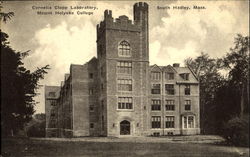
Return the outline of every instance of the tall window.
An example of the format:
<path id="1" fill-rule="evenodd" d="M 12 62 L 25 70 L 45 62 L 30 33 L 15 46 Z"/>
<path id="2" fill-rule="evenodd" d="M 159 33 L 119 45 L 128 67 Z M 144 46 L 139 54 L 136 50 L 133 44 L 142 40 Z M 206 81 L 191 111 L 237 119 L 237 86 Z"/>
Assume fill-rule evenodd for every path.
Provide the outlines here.
<path id="1" fill-rule="evenodd" d="M 185 110 L 191 110 L 191 100 L 185 100 Z"/>
<path id="2" fill-rule="evenodd" d="M 154 94 L 160 94 L 161 93 L 160 90 L 160 84 L 152 84 L 152 86 L 151 93 Z"/>
<path id="3" fill-rule="evenodd" d="M 161 78 L 161 73 L 159 72 L 151 72 L 151 79 L 154 80 L 160 80 Z"/>
<path id="4" fill-rule="evenodd" d="M 152 124 L 152 128 L 161 128 L 161 117 L 159 116 L 152 116 L 151 120 Z"/>
<path id="5" fill-rule="evenodd" d="M 133 108 L 132 97 L 118 97 L 118 109 L 132 109 Z"/>
<path id="6" fill-rule="evenodd" d="M 100 74 L 101 72 L 101 77 L 104 77 L 104 73 L 105 75 L 104 70 L 104 66 L 101 66 L 100 71 L 101 71 Z"/>
<path id="7" fill-rule="evenodd" d="M 93 79 L 93 73 L 89 73 L 89 78 L 92 79 Z"/>
<path id="8" fill-rule="evenodd" d="M 119 56 L 123 56 L 130 57 L 131 55 L 130 45 L 127 41 L 123 41 L 119 44 L 118 48 L 118 52 Z"/>
<path id="9" fill-rule="evenodd" d="M 118 90 L 121 91 L 132 91 L 132 79 L 118 79 Z"/>
<path id="10" fill-rule="evenodd" d="M 152 100 L 151 110 L 153 111 L 157 111 L 161 110 L 161 100 Z"/>
<path id="11" fill-rule="evenodd" d="M 175 110 L 175 107 L 174 100 L 166 100 L 166 111 L 171 111 Z"/>
<path id="12" fill-rule="evenodd" d="M 194 120 L 194 116 L 190 115 L 188 116 L 183 116 L 183 128 L 195 128 Z"/>
<path id="13" fill-rule="evenodd" d="M 174 85 L 175 84 L 165 84 L 165 86 L 166 94 L 170 95 L 174 95 L 175 94 Z"/>
<path id="14" fill-rule="evenodd" d="M 174 80 L 174 73 L 166 72 L 165 75 L 165 79 L 168 80 Z"/>
<path id="15" fill-rule="evenodd" d="M 169 128 L 174 128 L 174 116 L 166 116 L 166 126 L 164 127 Z"/>
<path id="16" fill-rule="evenodd" d="M 89 91 L 89 95 L 93 95 L 94 93 L 94 92 L 93 88 L 90 88 Z"/>
<path id="17" fill-rule="evenodd" d="M 132 62 L 124 61 L 118 61 L 117 64 L 117 72 L 119 73 L 128 74 L 132 74 Z"/>
<path id="18" fill-rule="evenodd" d="M 190 85 L 185 85 L 185 90 L 184 88 L 185 92 L 184 90 L 185 94 L 186 95 L 190 95 Z"/>

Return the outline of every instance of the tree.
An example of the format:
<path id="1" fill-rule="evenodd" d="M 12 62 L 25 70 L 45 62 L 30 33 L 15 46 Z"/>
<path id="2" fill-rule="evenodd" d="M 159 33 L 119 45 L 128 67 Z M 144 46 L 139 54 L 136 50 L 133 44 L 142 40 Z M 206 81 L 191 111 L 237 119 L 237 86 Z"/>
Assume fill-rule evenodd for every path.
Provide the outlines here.
<path id="1" fill-rule="evenodd" d="M 213 114 L 216 108 L 215 104 L 213 102 L 215 95 L 216 91 L 223 81 L 223 79 L 219 72 L 219 69 L 220 65 L 218 61 L 218 60 L 210 58 L 208 54 L 202 52 L 201 55 L 194 59 L 190 58 L 189 58 L 184 61 L 186 65 L 190 67 L 196 74 L 199 80 L 200 84 L 200 109 L 201 115 L 200 113 L 201 119 L 201 132 L 204 133 L 213 133 L 214 131 L 211 126 L 215 126 L 215 118 Z"/>
<path id="2" fill-rule="evenodd" d="M 27 123 L 31 118 L 34 111 L 34 107 L 36 103 L 33 98 L 38 94 L 36 92 L 39 87 L 39 80 L 44 78 L 44 76 L 49 68 L 49 64 L 41 68 L 37 68 L 34 72 L 32 72 L 24 67 L 22 60 L 24 57 L 28 55 L 28 51 L 26 52 L 17 52 L 10 47 L 8 40 L 8 35 L 0 30 L 1 36 L 1 97 L 1 126 L 3 135 L 13 134 L 23 127 L 24 123 Z M 6 20 L 6 18 L 2 18 L 4 16 L 11 17 L 6 14 L 0 13 L 1 19 Z"/>
<path id="3" fill-rule="evenodd" d="M 235 44 L 224 57 L 217 59 L 213 59 L 208 56 L 208 54 L 201 53 L 201 55 L 194 59 L 190 58 L 185 60 L 186 65 L 190 67 L 197 75 L 199 79 L 200 83 L 201 124 L 201 128 L 204 133 L 208 133 L 225 134 L 225 124 L 231 124 L 231 120 L 237 117 L 241 117 L 241 121 L 246 121 L 242 118 L 244 114 L 248 116 L 249 104 L 249 37 L 243 37 L 242 35 L 238 35 L 235 39 Z M 221 71 L 228 72 L 228 74 L 226 77 L 221 75 Z M 212 133 L 210 128 L 214 129 Z"/>
<path id="4" fill-rule="evenodd" d="M 248 36 L 244 37 L 241 35 L 239 33 L 235 39 L 235 45 L 234 47 L 230 49 L 229 53 L 222 59 L 223 67 L 224 68 L 228 70 L 229 70 L 228 84 L 233 88 L 239 93 L 240 101 L 240 116 L 243 117 L 244 113 L 248 113 L 249 109 L 249 38 Z"/>

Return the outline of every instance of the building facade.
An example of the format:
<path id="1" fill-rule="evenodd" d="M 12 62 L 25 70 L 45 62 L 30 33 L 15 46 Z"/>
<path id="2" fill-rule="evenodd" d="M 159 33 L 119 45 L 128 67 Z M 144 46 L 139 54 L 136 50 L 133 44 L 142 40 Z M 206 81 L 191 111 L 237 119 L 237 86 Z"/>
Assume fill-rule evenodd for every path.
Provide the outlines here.
<path id="1" fill-rule="evenodd" d="M 186 67 L 179 67 L 179 64 L 165 66 L 149 65 L 148 4 L 140 2 L 135 4 L 133 9 L 134 13 L 134 19 L 133 21 L 124 15 L 114 19 L 111 10 L 104 11 L 104 19 L 101 23 L 97 25 L 97 58 L 93 58 L 84 65 L 70 65 L 70 73 L 65 75 L 65 78 L 60 87 L 45 86 L 46 124 L 46 137 L 70 137 L 93 136 L 136 136 L 186 134 L 199 134 L 200 130 L 199 119 L 199 83 L 197 78 L 190 68 Z"/>

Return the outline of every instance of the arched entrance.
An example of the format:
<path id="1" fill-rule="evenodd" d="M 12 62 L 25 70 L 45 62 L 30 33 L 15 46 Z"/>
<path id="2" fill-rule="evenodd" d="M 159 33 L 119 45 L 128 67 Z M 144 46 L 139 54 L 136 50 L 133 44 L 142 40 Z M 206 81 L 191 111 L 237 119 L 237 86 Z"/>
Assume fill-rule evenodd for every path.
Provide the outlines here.
<path id="1" fill-rule="evenodd" d="M 121 122 L 120 123 L 120 135 L 130 135 L 130 122 L 126 120 L 125 120 Z"/>

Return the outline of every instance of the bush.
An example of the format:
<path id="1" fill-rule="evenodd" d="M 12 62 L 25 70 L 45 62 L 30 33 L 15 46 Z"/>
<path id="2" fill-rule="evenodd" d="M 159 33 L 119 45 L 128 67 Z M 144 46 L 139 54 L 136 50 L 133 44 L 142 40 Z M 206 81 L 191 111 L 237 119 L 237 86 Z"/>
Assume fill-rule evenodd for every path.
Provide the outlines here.
<path id="1" fill-rule="evenodd" d="M 226 123 L 224 124 L 223 135 L 226 140 L 230 143 L 239 146 L 249 146 L 249 123 L 248 118 L 243 118 L 235 117 L 231 119 Z"/>
<path id="2" fill-rule="evenodd" d="M 37 122 L 28 128 L 27 133 L 28 136 L 31 137 L 45 137 L 45 121 L 41 121 L 43 122 Z"/>

